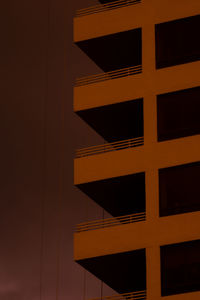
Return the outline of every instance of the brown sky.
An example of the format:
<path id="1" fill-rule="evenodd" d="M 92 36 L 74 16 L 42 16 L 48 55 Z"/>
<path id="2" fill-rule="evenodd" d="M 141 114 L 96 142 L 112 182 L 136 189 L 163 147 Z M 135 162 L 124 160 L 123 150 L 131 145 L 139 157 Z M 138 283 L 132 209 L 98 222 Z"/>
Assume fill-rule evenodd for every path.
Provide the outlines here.
<path id="1" fill-rule="evenodd" d="M 88 211 L 88 217 L 92 219 L 101 216 L 102 210 L 73 186 L 73 153 L 75 148 L 100 142 L 100 138 L 72 112 L 72 83 L 75 77 L 96 72 L 98 68 L 76 47 L 72 43 L 72 18 L 75 9 L 84 7 L 97 3 L 91 0 L 6 0 L 1 2 L 0 35 L 1 39 L 0 56 L 0 62 L 1 86 L 0 90 L 1 170 L 0 211 L 0 300 L 49 300 L 58 299 L 81 300 L 83 288 L 83 270 L 73 260 L 73 247 L 72 234 L 74 225 L 86 219 L 86 206 Z M 100 282 L 87 273 L 87 297 L 100 296 Z M 58 287 L 58 298 L 56 298 L 56 291 Z M 40 295 L 40 282 L 42 283 Z"/>

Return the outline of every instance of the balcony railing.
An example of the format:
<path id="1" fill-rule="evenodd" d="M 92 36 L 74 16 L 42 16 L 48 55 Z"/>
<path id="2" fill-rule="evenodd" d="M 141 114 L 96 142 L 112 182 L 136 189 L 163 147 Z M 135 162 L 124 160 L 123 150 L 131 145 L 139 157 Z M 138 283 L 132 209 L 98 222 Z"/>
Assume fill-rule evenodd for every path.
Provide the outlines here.
<path id="1" fill-rule="evenodd" d="M 115 1 L 110 3 L 104 4 L 100 4 L 86 8 L 81 9 L 77 10 L 75 16 L 78 17 L 84 16 L 97 13 L 106 11 L 115 9 L 132 5 L 137 5 L 135 4 L 141 3 L 141 0 L 118 0 L 120 1 Z"/>
<path id="2" fill-rule="evenodd" d="M 115 226 L 137 222 L 145 221 L 146 219 L 146 213 L 144 212 L 140 213 L 138 213 L 122 216 L 113 218 L 103 219 L 83 223 L 76 225 L 76 232 L 81 232 L 85 231 L 94 230 L 102 228 L 110 227 Z"/>
<path id="3" fill-rule="evenodd" d="M 88 147 L 89 148 L 84 148 L 76 150 L 75 157 L 75 158 L 79 158 L 87 156 L 95 155 L 103 153 L 112 151 L 125 149 L 127 148 L 131 148 L 144 145 L 144 137 L 137 137 L 139 138 L 134 138 L 117 142 L 110 143 L 106 143 L 101 145 Z"/>
<path id="4" fill-rule="evenodd" d="M 77 78 L 75 82 L 75 86 L 82 86 L 86 85 L 100 82 L 108 80 L 115 79 L 119 78 L 133 75 L 138 74 L 142 72 L 142 65 L 138 65 L 136 66 L 130 67 L 117 70 L 103 73 L 102 74 L 98 74 L 85 77 Z"/>
<path id="5" fill-rule="evenodd" d="M 134 292 L 129 293 L 121 294 L 113 296 L 110 296 L 98 298 L 89 299 L 92 300 L 138 300 L 136 299 L 145 300 L 146 298 L 146 290 L 142 291 Z"/>

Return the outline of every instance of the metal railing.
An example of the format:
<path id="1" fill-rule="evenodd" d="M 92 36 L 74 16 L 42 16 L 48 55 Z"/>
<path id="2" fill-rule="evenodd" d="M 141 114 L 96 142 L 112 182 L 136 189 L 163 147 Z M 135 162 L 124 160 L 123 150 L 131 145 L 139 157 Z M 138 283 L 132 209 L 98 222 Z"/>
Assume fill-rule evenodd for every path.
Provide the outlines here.
<path id="1" fill-rule="evenodd" d="M 101 145 L 93 146 L 76 150 L 75 157 L 75 158 L 79 158 L 87 156 L 95 155 L 103 153 L 112 151 L 125 149 L 127 148 L 131 148 L 144 145 L 144 137 L 137 137 L 139 138 L 134 138 L 117 142 L 103 144 Z"/>
<path id="2" fill-rule="evenodd" d="M 108 80 L 115 79 L 119 78 L 133 75 L 138 74 L 142 72 L 142 65 L 138 65 L 136 66 L 130 67 L 117 70 L 103 73 L 94 75 L 92 75 L 85 77 L 77 78 L 75 81 L 75 86 L 81 86 L 96 83 Z"/>
<path id="3" fill-rule="evenodd" d="M 146 219 L 146 212 L 141 212 L 143 213 L 137 213 L 123 216 L 112 218 L 103 219 L 87 222 L 76 225 L 76 229 L 75 230 L 76 232 L 80 232 L 92 230 L 109 227 L 122 225 L 123 224 L 127 224 L 137 222 L 145 221 Z"/>
<path id="4" fill-rule="evenodd" d="M 127 293 L 111 296 L 109 296 L 98 298 L 93 298 L 89 300 L 137 300 L 135 299 L 145 300 L 146 298 L 146 290 L 142 291 L 135 292 Z"/>
<path id="5" fill-rule="evenodd" d="M 80 9 L 76 11 L 75 16 L 75 17 L 79 17 L 88 15 L 97 13 L 106 11 L 115 9 L 132 5 L 135 5 L 141 3 L 141 0 L 118 0 L 120 1 L 116 1 L 104 4 L 100 4 L 86 8 Z"/>

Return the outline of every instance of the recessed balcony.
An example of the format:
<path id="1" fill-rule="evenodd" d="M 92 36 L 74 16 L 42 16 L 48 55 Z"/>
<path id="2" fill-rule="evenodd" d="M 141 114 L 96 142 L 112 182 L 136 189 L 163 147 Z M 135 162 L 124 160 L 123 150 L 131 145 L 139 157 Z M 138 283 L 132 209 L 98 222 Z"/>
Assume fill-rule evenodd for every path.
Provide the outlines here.
<path id="1" fill-rule="evenodd" d="M 141 291 L 146 291 L 146 253 L 145 249 L 140 249 L 138 250 L 130 251 L 95 257 L 78 260 L 75 261 L 87 270 L 110 287 L 117 293 L 122 294 L 126 293 L 134 295 L 133 293 L 138 292 L 141 294 Z M 143 292 L 142 297 L 145 297 L 145 292 Z M 121 295 L 118 296 L 121 297 Z"/>
<path id="2" fill-rule="evenodd" d="M 100 135 L 103 137 L 106 142 L 101 145 L 93 146 L 77 150 L 76 153 L 76 158 L 80 158 L 86 156 L 101 154 L 107 152 L 114 151 L 141 146 L 144 144 L 143 129 L 143 99 L 136 99 L 134 100 L 126 101 L 110 105 L 106 105 L 95 108 L 82 110 L 76 112 L 84 121 Z"/>
<path id="3" fill-rule="evenodd" d="M 87 224 L 86 227 L 92 227 L 98 226 L 103 227 L 110 224 L 114 225 L 119 225 L 126 222 L 129 223 L 133 222 L 137 220 L 145 219 L 145 212 L 146 208 L 145 203 L 145 173 L 138 173 L 129 175 L 111 178 L 103 180 L 95 181 L 76 185 L 79 189 L 92 199 L 103 208 L 112 216 L 116 218 L 105 220 L 97 221 L 98 224 L 95 223 Z"/>
<path id="4" fill-rule="evenodd" d="M 134 75 L 142 72 L 142 45 L 141 28 L 137 28 L 132 30 L 124 31 L 112 34 L 90 39 L 76 42 L 76 44 L 89 58 L 95 62 L 97 66 L 105 72 L 105 73 L 94 75 L 84 77 L 76 80 L 75 86 L 80 86 L 119 78 Z"/>

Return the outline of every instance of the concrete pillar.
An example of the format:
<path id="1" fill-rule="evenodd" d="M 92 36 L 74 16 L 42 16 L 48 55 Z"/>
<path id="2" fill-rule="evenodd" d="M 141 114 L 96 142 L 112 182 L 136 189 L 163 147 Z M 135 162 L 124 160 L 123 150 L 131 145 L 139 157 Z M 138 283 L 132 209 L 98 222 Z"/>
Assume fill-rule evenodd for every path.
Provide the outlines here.
<path id="1" fill-rule="evenodd" d="M 154 246 L 156 247 L 150 247 L 146 248 L 146 257 L 147 267 L 146 272 L 147 270 L 147 277 L 146 275 L 147 281 L 147 300 L 156 300 L 160 299 L 161 295 L 161 281 L 160 262 L 160 247 L 158 246 Z"/>

